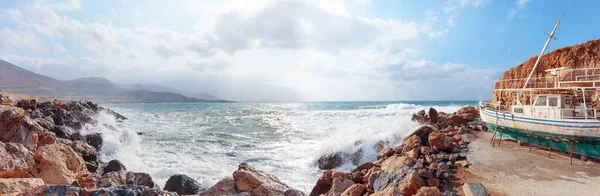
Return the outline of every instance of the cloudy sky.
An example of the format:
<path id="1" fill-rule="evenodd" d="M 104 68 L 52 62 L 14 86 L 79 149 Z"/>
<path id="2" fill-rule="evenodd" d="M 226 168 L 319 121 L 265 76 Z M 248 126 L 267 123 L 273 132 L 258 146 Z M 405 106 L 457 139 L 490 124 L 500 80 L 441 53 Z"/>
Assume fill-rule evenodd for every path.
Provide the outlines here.
<path id="1" fill-rule="evenodd" d="M 197 92 L 207 92 L 225 99 L 244 101 L 319 100 L 482 100 L 490 98 L 493 84 L 507 68 L 514 66 L 539 52 L 554 22 L 569 5 L 567 0 L 508 0 L 504 1 L 482 0 L 450 0 L 428 1 L 390 0 L 383 1 L 371 0 L 156 0 L 1 0 L 0 5 L 0 58 L 35 72 L 63 80 L 92 76 L 103 77 L 119 83 L 151 83 Z M 550 49 L 575 44 L 600 37 L 600 21 L 594 9 L 600 6 L 600 1 L 574 1 Z"/>

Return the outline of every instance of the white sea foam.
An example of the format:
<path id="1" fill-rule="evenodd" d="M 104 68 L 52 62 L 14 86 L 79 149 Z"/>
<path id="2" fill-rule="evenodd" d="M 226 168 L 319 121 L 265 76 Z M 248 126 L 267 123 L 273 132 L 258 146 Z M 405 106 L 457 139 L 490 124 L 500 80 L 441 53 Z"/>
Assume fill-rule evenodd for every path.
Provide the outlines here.
<path id="1" fill-rule="evenodd" d="M 248 162 L 258 168 L 275 175 L 294 188 L 309 192 L 321 173 L 315 163 L 320 156 L 332 152 L 343 152 L 352 153 L 359 149 L 364 151 L 360 162 L 375 161 L 377 154 L 374 147 L 378 141 L 389 141 L 391 145 L 399 145 L 402 138 L 418 127 L 416 123 L 410 121 L 410 115 L 429 106 L 402 103 L 364 106 L 349 110 L 308 109 L 301 103 L 286 104 L 282 103 L 264 104 L 239 103 L 235 104 L 210 105 L 211 108 L 194 108 L 193 104 L 187 109 L 169 109 L 180 105 L 161 105 L 156 107 L 166 107 L 166 110 L 151 110 L 141 106 L 127 107 L 111 104 L 111 108 L 127 116 L 129 120 L 119 123 L 106 113 L 98 116 L 99 126 L 87 127 L 84 132 L 102 132 L 104 140 L 101 156 L 103 161 L 117 159 L 123 162 L 129 171 L 148 172 L 161 187 L 171 175 L 181 173 L 196 179 L 206 186 L 211 186 L 219 180 L 230 176 L 240 162 Z M 433 106 L 439 111 L 454 112 L 462 106 Z M 348 162 L 337 170 L 349 171 L 354 166 Z M 145 132 L 141 137 L 135 132 Z M 111 129 L 103 125 L 109 125 L 116 128 Z"/>

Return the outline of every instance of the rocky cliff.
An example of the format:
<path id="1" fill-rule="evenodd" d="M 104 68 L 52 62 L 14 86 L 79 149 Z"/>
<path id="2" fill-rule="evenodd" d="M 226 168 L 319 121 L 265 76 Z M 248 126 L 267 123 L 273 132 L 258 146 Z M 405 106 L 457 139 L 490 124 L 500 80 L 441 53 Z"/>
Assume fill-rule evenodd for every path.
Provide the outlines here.
<path id="1" fill-rule="evenodd" d="M 565 47 L 549 52 L 543 56 L 532 78 L 539 77 L 550 77 L 551 75 L 544 70 L 563 67 L 570 69 L 583 68 L 600 68 L 600 39 L 597 39 L 580 44 Z M 504 80 L 526 78 L 533 68 L 538 55 L 534 55 L 523 63 L 506 71 L 500 79 L 495 85 L 495 89 L 499 89 L 503 85 L 509 85 L 521 88 L 524 84 L 525 80 L 507 81 L 501 81 Z M 494 91 L 492 102 L 496 104 L 497 100 L 502 100 L 502 103 L 510 105 L 514 103 L 515 94 L 510 92 L 504 92 L 501 94 L 496 91 Z M 524 96 L 521 101 L 524 103 L 529 102 L 528 97 Z M 548 79 L 544 79 L 543 80 L 539 80 L 536 82 L 552 82 Z M 569 76 L 560 76 L 564 78 Z"/>

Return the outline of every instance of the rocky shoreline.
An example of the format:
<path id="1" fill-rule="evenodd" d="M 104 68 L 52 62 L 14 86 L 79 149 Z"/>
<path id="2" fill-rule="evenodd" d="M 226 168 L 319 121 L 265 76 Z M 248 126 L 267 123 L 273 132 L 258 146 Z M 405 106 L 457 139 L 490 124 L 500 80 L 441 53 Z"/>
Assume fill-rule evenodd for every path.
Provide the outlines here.
<path id="1" fill-rule="evenodd" d="M 241 163 L 231 178 L 223 179 L 210 188 L 183 174 L 172 175 L 163 186 L 157 185 L 148 174 L 141 171 L 128 171 L 125 165 L 117 160 L 112 160 L 106 163 L 99 159 L 99 153 L 103 144 L 102 133 L 91 133 L 83 135 L 81 131 L 87 125 L 112 127 L 97 122 L 94 118 L 101 113 L 109 114 L 119 122 L 127 118 L 109 109 L 101 107 L 91 102 L 81 102 L 56 100 L 39 102 L 35 99 L 15 100 L 0 95 L 0 195 L 206 195 L 281 195 L 290 196 L 306 194 L 283 183 L 276 177 L 256 169 L 246 163 Z M 377 161 L 364 163 L 353 161 L 357 167 L 349 172 L 340 172 L 331 170 L 339 166 L 346 155 L 339 153 L 325 155 L 318 161 L 318 165 L 324 172 L 308 195 L 457 195 L 487 195 L 484 188 L 478 183 L 464 185 L 453 175 L 469 166 L 467 159 L 468 144 L 474 137 L 473 133 L 486 129 L 477 121 L 478 113 L 477 108 L 468 106 L 460 109 L 454 114 L 439 113 L 432 108 L 428 112 L 422 111 L 414 115 L 412 120 L 424 124 L 405 139 L 402 146 L 394 146 L 382 142 L 377 145 L 378 156 Z"/>

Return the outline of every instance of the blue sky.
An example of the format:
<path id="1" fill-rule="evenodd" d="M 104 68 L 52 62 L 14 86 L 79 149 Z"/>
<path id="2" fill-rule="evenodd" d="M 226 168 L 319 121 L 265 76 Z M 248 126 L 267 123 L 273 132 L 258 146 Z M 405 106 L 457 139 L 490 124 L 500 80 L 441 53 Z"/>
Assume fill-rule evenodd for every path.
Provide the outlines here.
<path id="1" fill-rule="evenodd" d="M 445 0 L 432 1 L 368 0 L 258 0 L 254 1 L 234 0 L 227 1 L 161 0 L 111 0 L 103 1 L 81 0 L 5 0 L 0 3 L 0 58 L 41 74 L 64 80 L 93 76 L 104 77 L 119 83 L 153 83 L 194 92 L 207 92 L 227 99 L 244 101 L 323 100 L 483 100 L 490 98 L 493 84 L 507 68 L 513 67 L 539 52 L 554 24 L 565 9 L 569 10 L 555 37 L 559 38 L 550 44 L 550 50 L 599 38 L 600 23 L 594 9 L 600 6 L 598 1 L 536 0 Z"/>

